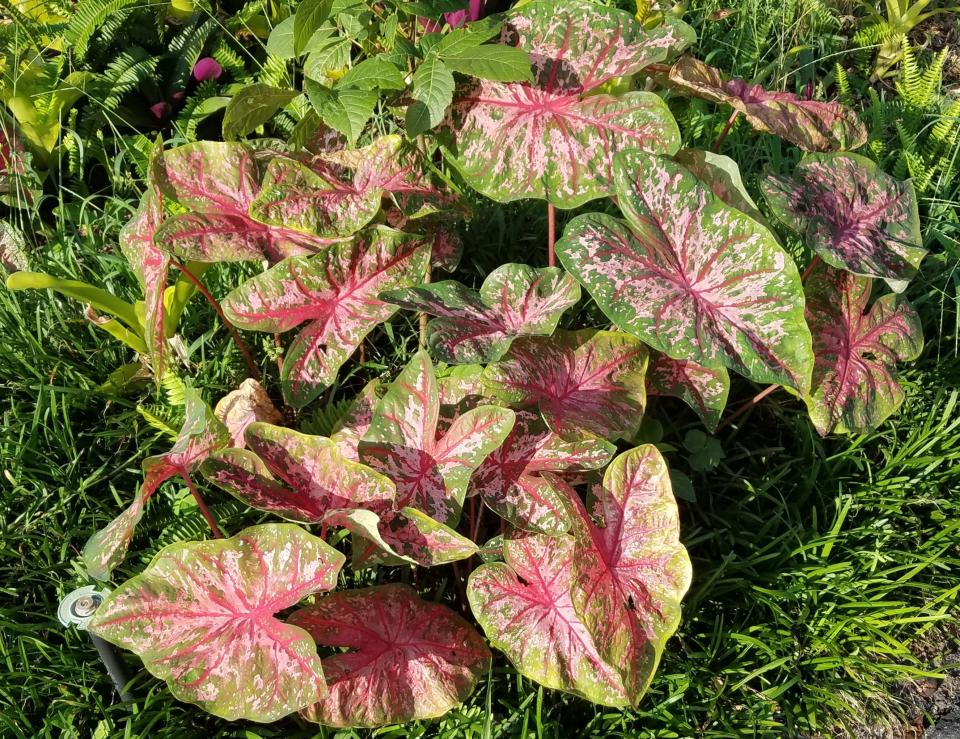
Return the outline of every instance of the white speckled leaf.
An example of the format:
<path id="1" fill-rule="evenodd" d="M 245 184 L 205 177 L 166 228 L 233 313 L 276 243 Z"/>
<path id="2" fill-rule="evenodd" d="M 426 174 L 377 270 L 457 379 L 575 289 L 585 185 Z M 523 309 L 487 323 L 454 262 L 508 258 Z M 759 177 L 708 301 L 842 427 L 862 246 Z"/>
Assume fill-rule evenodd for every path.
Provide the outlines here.
<path id="1" fill-rule="evenodd" d="M 716 429 L 726 404 L 730 386 L 729 374 L 725 368 L 707 368 L 688 360 L 678 360 L 656 351 L 651 357 L 647 373 L 647 395 L 673 396 L 682 399 L 696 412 L 711 431 Z"/>
<path id="2" fill-rule="evenodd" d="M 550 335 L 554 330 L 562 312 L 577 302 L 580 296 L 580 285 L 571 277 L 558 268 L 536 268 L 522 264 L 504 264 L 489 274 L 478 292 L 453 281 L 436 282 L 380 294 L 382 299 L 410 310 L 421 311 L 438 317 L 428 324 L 430 346 L 438 358 L 449 363 L 485 363 L 501 359 L 515 337 L 526 335 Z"/>
<path id="3" fill-rule="evenodd" d="M 274 614 L 299 602 L 307 595 L 335 587 L 344 556 L 294 524 L 268 524 L 249 528 L 230 539 L 172 544 L 162 550 L 142 574 L 124 583 L 104 600 L 89 626 L 90 631 L 117 645 L 138 653 L 151 673 L 167 682 L 175 698 L 194 703 L 221 718 L 271 722 L 314 703 L 326 694 L 322 668 L 313 640 L 303 629 L 276 620 Z"/>
<path id="4" fill-rule="evenodd" d="M 810 334 L 803 317 L 803 290 L 796 266 L 767 229 L 741 212 L 726 205 L 688 171 L 672 161 L 635 152 L 618 155 L 615 165 L 619 206 L 627 222 L 602 214 L 587 214 L 571 221 L 556 249 L 563 266 L 583 284 L 603 311 L 616 325 L 674 359 L 689 360 L 710 368 L 729 367 L 756 381 L 788 385 L 804 392 L 809 386 L 813 360 Z"/>
<path id="5" fill-rule="evenodd" d="M 377 380 L 371 380 L 353 400 L 349 408 L 344 415 L 336 424 L 330 437 L 344 457 L 353 461 L 359 462 L 358 446 L 361 439 L 368 430 L 376 404 L 385 391 L 385 387 Z"/>
<path id="6" fill-rule="evenodd" d="M 412 588 L 401 583 L 335 593 L 292 614 L 289 622 L 307 630 L 319 645 L 348 650 L 323 659 L 323 667 L 329 690 L 327 696 L 302 712 L 305 718 L 327 726 L 342 727 L 374 727 L 442 716 L 467 697 L 487 670 L 491 655 L 484 641 L 466 621 L 446 606 L 421 600 Z"/>
<path id="7" fill-rule="evenodd" d="M 510 403 L 538 406 L 549 426 L 564 438 L 579 438 L 584 431 L 609 439 L 633 435 L 641 423 L 645 401 L 645 374 L 648 350 L 637 338 L 621 332 L 584 330 L 576 332 L 556 331 L 552 337 L 525 337 L 515 340 L 503 360 L 487 368 L 483 376 L 487 389 L 496 397 Z"/>
<path id="8" fill-rule="evenodd" d="M 668 54 L 688 41 L 683 25 L 668 24 L 646 31 L 630 14 L 579 0 L 560 2 L 541 0 L 520 7 L 506 17 L 501 42 L 530 51 L 534 74 L 534 83 L 506 83 L 478 80 L 458 91 L 447 123 L 452 151 L 462 174 L 475 189 L 501 202 L 531 197 L 543 198 L 560 207 L 571 208 L 612 192 L 611 159 L 618 150 L 635 147 L 658 153 L 674 153 L 679 145 L 679 131 L 662 98 L 650 92 L 631 92 L 619 97 L 594 92 L 614 77 L 628 76 L 652 63 L 664 60 Z"/>

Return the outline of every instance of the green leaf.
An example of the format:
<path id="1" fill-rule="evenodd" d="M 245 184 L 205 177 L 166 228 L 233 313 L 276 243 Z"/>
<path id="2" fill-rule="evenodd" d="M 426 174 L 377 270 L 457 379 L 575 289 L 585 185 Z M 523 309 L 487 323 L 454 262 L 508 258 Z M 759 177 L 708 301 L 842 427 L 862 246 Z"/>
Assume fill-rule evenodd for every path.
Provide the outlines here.
<path id="1" fill-rule="evenodd" d="M 350 145 L 354 144 L 371 116 L 378 100 L 377 92 L 357 89 L 340 89 L 332 90 L 307 79 L 304 88 L 313 107 L 324 122 L 344 135 Z"/>
<path id="2" fill-rule="evenodd" d="M 310 80 L 326 85 L 332 84 L 334 80 L 331 76 L 331 72 L 342 69 L 348 65 L 349 61 L 350 44 L 344 39 L 335 37 L 326 39 L 314 45 L 304 62 L 303 69 L 304 76 Z"/>
<path id="3" fill-rule="evenodd" d="M 295 12 L 293 27 L 293 46 L 295 55 L 300 54 L 312 36 L 330 16 L 334 0 L 304 0 Z"/>
<path id="4" fill-rule="evenodd" d="M 454 85 L 454 79 L 451 71 L 436 56 L 428 56 L 417 68 L 413 76 L 413 86 L 412 95 L 419 104 L 415 103 L 408 107 L 406 119 L 408 136 L 414 137 L 439 124 L 443 119 L 446 110 L 452 100 Z"/>
<path id="5" fill-rule="evenodd" d="M 436 52 L 447 67 L 453 71 L 484 79 L 505 82 L 533 82 L 529 53 L 525 49 L 495 44 L 465 48 L 452 54 L 441 52 L 439 45 Z"/>
<path id="6" fill-rule="evenodd" d="M 282 60 L 295 59 L 298 55 L 295 50 L 294 41 L 294 29 L 295 17 L 291 16 L 286 19 L 273 28 L 268 38 L 266 46 L 266 50 L 268 54 Z"/>
<path id="7" fill-rule="evenodd" d="M 81 281 L 60 279 L 44 273 L 22 271 L 9 275 L 6 284 L 8 290 L 43 289 L 51 289 L 66 296 L 91 305 L 98 310 L 114 316 L 122 321 L 138 335 L 142 337 L 143 329 L 138 319 L 133 305 L 104 290 Z"/>
<path id="8" fill-rule="evenodd" d="M 235 140 L 251 132 L 271 119 L 281 107 L 290 102 L 296 95 L 295 91 L 262 84 L 254 84 L 241 89 L 227 105 L 223 121 L 223 135 L 226 140 Z"/>
<path id="9" fill-rule="evenodd" d="M 453 56 L 475 48 L 483 44 L 497 34 L 500 29 L 500 24 L 478 24 L 474 26 L 456 29 L 441 37 L 435 47 L 435 51 L 439 57 Z"/>
<path id="10" fill-rule="evenodd" d="M 375 57 L 364 60 L 350 69 L 337 84 L 337 88 L 356 88 L 362 90 L 373 90 L 377 89 L 394 90 L 403 90 L 406 86 L 403 73 L 396 65 L 380 57 Z"/>

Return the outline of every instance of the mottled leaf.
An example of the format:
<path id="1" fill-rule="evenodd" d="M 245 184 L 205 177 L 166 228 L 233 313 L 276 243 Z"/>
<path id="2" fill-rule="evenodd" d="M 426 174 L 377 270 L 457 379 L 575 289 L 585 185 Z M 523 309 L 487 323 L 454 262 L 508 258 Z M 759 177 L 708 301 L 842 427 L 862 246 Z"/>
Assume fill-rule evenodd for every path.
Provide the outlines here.
<path id="1" fill-rule="evenodd" d="M 430 346 L 439 359 L 453 363 L 483 363 L 496 361 L 502 357 L 515 337 L 527 335 L 548 335 L 553 332 L 562 312 L 577 302 L 580 296 L 579 283 L 558 268 L 535 268 L 522 264 L 504 264 L 489 274 L 478 292 L 453 281 L 436 282 L 380 294 L 382 299 L 408 309 L 439 316 L 428 324 Z"/>
<path id="2" fill-rule="evenodd" d="M 337 422 L 330 437 L 342 455 L 353 461 L 359 461 L 358 447 L 361 439 L 369 428 L 375 406 L 385 389 L 378 380 L 371 380 L 358 395 L 354 398 L 344 416 Z"/>
<path id="3" fill-rule="evenodd" d="M 0 267 L 10 273 L 29 269 L 26 244 L 23 235 L 17 227 L 5 221 L 0 221 Z M 0 151 L 0 157 L 2 157 L 2 151 Z"/>
<path id="4" fill-rule="evenodd" d="M 647 363 L 647 348 L 631 335 L 618 332 L 585 330 L 576 332 L 557 332 L 551 337 L 525 337 L 515 340 L 503 360 L 488 367 L 484 375 L 488 389 L 494 396 L 511 403 L 537 405 L 549 426 L 564 438 L 579 438 L 584 431 L 611 439 L 635 434 L 642 418 L 645 400 L 644 375 Z"/>
<path id="5" fill-rule="evenodd" d="M 307 630 L 319 645 L 343 649 L 322 660 L 329 691 L 325 697 L 302 712 L 305 718 L 328 726 L 341 727 L 374 727 L 442 716 L 466 698 L 486 672 L 490 661 L 490 653 L 484 641 L 466 621 L 446 606 L 421 600 L 410 586 L 400 584 L 386 585 L 335 593 L 293 613 L 288 622 Z"/>
<path id="6" fill-rule="evenodd" d="M 664 60 L 671 48 L 684 42 L 681 26 L 668 24 L 646 31 L 628 13 L 577 0 L 571 3 L 542 0 L 519 7 L 507 16 L 500 42 L 530 51 L 534 77 L 533 84 L 476 81 L 458 91 L 447 126 L 451 150 L 464 177 L 478 191 L 501 202 L 530 197 L 543 198 L 560 207 L 571 208 L 611 193 L 611 158 L 620 149 L 637 148 L 659 153 L 675 153 L 679 144 L 679 131 L 662 98 L 651 92 L 631 92 L 616 98 L 596 90 L 615 77 L 628 76 L 652 63 Z"/>
<path id="7" fill-rule="evenodd" d="M 546 471 L 593 469 L 601 467 L 609 461 L 616 449 L 613 445 L 594 436 L 586 435 L 582 439 L 566 440 L 550 430 L 536 413 L 523 410 L 516 412 L 516 421 L 513 429 L 502 445 L 488 456 L 472 476 L 470 487 L 471 494 L 479 494 L 488 507 L 517 528 L 550 535 L 563 533 L 569 528 L 569 522 L 565 506 L 565 493 L 556 491 L 553 480 L 540 474 Z"/>
<path id="8" fill-rule="evenodd" d="M 684 168 L 666 159 L 635 152 L 618 156 L 615 165 L 619 206 L 627 222 L 602 214 L 586 214 L 570 222 L 556 251 L 566 270 L 578 278 L 607 316 L 617 325 L 672 358 L 692 361 L 712 369 L 727 366 L 758 382 L 779 383 L 806 391 L 812 368 L 811 338 L 803 318 L 802 286 L 795 265 L 767 229 L 739 211 L 726 205 Z"/>
<path id="9" fill-rule="evenodd" d="M 197 704 L 216 716 L 231 720 L 240 719 L 269 722 L 311 705 L 326 694 L 321 663 L 312 640 L 303 629 L 276 620 L 274 614 L 299 602 L 309 594 L 334 588 L 344 556 L 293 524 L 270 524 L 250 528 L 229 539 L 172 544 L 162 550 L 142 574 L 124 583 L 103 601 L 89 625 L 90 632 L 139 654 L 150 673 L 166 681 L 176 698 Z"/>
<path id="10" fill-rule="evenodd" d="M 923 347 L 922 326 L 917 312 L 899 296 L 888 294 L 879 298 L 867 309 L 873 281 L 821 265 L 810 274 L 806 283 L 807 301 L 807 319 L 813 333 L 815 360 L 812 390 L 806 400 L 811 418 L 820 434 L 866 432 L 878 426 L 902 404 L 905 395 L 896 380 L 895 369 L 896 362 L 916 359 Z"/>
<path id="11" fill-rule="evenodd" d="M 691 172 L 713 192 L 721 201 L 741 211 L 767 227 L 766 221 L 744 185 L 738 165 L 734 160 L 728 157 L 708 151 L 696 149 L 681 149 L 673 158 Z"/>
<path id="12" fill-rule="evenodd" d="M 680 398 L 696 411 L 707 427 L 712 431 L 716 429 L 726 404 L 730 386 L 729 374 L 725 368 L 706 368 L 691 361 L 674 359 L 660 352 L 653 352 L 647 372 L 647 395 L 670 396 Z"/>
<path id="13" fill-rule="evenodd" d="M 897 180 L 880 170 L 874 162 L 854 154 L 813 154 L 803 158 L 792 176 L 769 175 L 762 185 L 765 197 L 778 218 L 802 236 L 807 244 L 828 264 L 860 275 L 885 278 L 895 291 L 901 292 L 913 276 L 926 251 L 922 248 L 917 199 L 911 182 Z"/>
<path id="14" fill-rule="evenodd" d="M 380 292 L 421 282 L 429 262 L 429 247 L 419 239 L 385 228 L 375 228 L 357 236 L 351 242 L 335 244 L 315 256 L 289 258 L 232 291 L 221 303 L 225 314 L 238 328 L 281 333 L 302 324 L 306 324 L 286 351 L 281 378 L 284 395 L 292 405 L 303 407 L 333 382 L 339 369 L 373 327 L 392 317 L 397 308 L 376 299 Z"/>
<path id="15" fill-rule="evenodd" d="M 277 424 L 283 422 L 283 415 L 276 408 L 261 384 L 251 377 L 242 382 L 240 386 L 223 397 L 215 406 L 214 414 L 230 432 L 230 446 L 240 448 L 245 446 L 244 433 L 246 427 L 255 422 Z"/>
<path id="16" fill-rule="evenodd" d="M 858 148 L 866 142 L 867 132 L 855 112 L 839 103 L 803 99 L 792 93 L 768 91 L 759 85 L 752 85 L 739 78 L 724 80 L 721 71 L 687 55 L 677 61 L 670 70 L 668 84 L 690 96 L 729 105 L 742 114 L 755 129 L 777 135 L 807 151 L 832 151 Z"/>

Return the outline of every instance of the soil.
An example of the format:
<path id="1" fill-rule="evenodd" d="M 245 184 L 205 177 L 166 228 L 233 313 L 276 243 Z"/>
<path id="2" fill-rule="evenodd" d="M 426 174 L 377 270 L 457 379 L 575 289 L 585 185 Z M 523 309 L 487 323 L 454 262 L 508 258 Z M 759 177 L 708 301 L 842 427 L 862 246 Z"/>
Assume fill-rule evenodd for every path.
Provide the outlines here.
<path id="1" fill-rule="evenodd" d="M 952 12 L 944 12 L 936 15 L 917 25 L 909 34 L 909 39 L 913 45 L 928 49 L 933 52 L 939 52 L 944 49 L 949 49 L 943 72 L 943 84 L 946 89 L 960 90 L 960 14 Z"/>

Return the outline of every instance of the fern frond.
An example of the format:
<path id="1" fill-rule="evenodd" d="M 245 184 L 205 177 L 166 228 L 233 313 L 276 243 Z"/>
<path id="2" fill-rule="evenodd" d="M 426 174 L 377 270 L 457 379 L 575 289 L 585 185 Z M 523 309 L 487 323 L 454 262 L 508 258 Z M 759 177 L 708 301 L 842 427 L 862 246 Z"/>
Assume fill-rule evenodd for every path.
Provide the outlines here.
<path id="1" fill-rule="evenodd" d="M 174 372 L 166 370 L 160 380 L 160 384 L 168 404 L 174 407 L 183 407 L 185 403 L 186 385 L 182 378 Z"/>
<path id="2" fill-rule="evenodd" d="M 172 439 L 176 439 L 178 432 L 168 424 L 169 423 L 151 410 L 144 406 L 138 404 L 137 409 L 138 413 L 142 416 L 149 426 Z"/>
<path id="3" fill-rule="evenodd" d="M 352 402 L 349 398 L 343 400 L 335 401 L 314 411 L 312 415 L 301 423 L 301 427 L 304 433 L 322 436 L 330 436 L 337 424 L 349 410 Z"/>
<path id="4" fill-rule="evenodd" d="M 91 39 L 111 16 L 126 8 L 136 5 L 141 0 L 81 0 L 75 10 L 63 38 L 72 49 L 76 58 L 81 59 L 85 57 Z"/>

